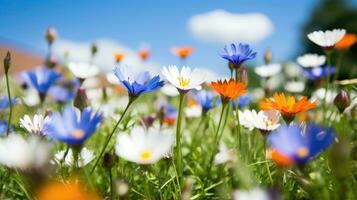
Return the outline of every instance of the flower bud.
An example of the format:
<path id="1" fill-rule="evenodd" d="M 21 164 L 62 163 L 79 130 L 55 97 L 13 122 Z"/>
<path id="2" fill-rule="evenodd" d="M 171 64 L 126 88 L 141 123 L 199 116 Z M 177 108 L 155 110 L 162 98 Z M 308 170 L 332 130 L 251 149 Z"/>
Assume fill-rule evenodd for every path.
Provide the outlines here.
<path id="1" fill-rule="evenodd" d="M 4 64 L 4 68 L 5 74 L 7 74 L 10 68 L 11 64 L 11 55 L 9 51 L 8 51 L 5 57 L 3 62 Z"/>
<path id="2" fill-rule="evenodd" d="M 45 35 L 46 40 L 50 46 L 53 42 L 54 42 L 57 37 L 57 33 L 55 29 L 53 27 L 49 27 L 46 32 Z"/>
<path id="3" fill-rule="evenodd" d="M 264 54 L 264 60 L 265 64 L 267 64 L 271 63 L 272 59 L 272 52 L 268 49 L 267 49 Z"/>
<path id="4" fill-rule="evenodd" d="M 333 100 L 335 106 L 337 107 L 341 114 L 342 113 L 343 113 L 346 108 L 351 104 L 351 100 L 349 95 L 346 91 L 342 90 L 341 91 L 335 98 L 334 101 Z"/>
<path id="5" fill-rule="evenodd" d="M 91 52 L 92 56 L 95 56 L 98 50 L 98 48 L 96 44 L 94 42 L 91 47 Z"/>
<path id="6" fill-rule="evenodd" d="M 103 167 L 111 169 L 109 168 L 111 168 L 115 165 L 118 160 L 118 157 L 115 155 L 108 152 L 106 152 L 103 157 Z"/>
<path id="7" fill-rule="evenodd" d="M 81 110 L 82 110 L 86 107 L 88 106 L 88 100 L 85 89 L 83 88 L 79 88 L 75 97 L 74 102 L 74 106 Z"/>
<path id="8" fill-rule="evenodd" d="M 248 72 L 247 68 L 243 67 L 242 66 L 239 70 L 239 81 L 243 82 L 248 85 L 249 79 Z"/>

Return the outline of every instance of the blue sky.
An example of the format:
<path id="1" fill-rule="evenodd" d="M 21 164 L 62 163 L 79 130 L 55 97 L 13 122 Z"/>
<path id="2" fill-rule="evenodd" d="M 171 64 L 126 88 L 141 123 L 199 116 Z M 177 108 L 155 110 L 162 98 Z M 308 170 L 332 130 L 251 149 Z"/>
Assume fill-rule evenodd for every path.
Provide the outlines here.
<path id="1" fill-rule="evenodd" d="M 188 59 L 188 63 L 193 66 L 207 67 L 219 73 L 226 66 L 224 61 L 219 57 L 218 52 L 223 45 L 204 42 L 192 36 L 187 27 L 188 19 L 193 15 L 207 12 L 217 9 L 222 9 L 234 13 L 241 13 L 260 12 L 269 17 L 274 26 L 274 32 L 264 40 L 252 47 L 259 53 L 255 64 L 261 64 L 263 51 L 268 48 L 273 51 L 276 63 L 293 57 L 299 47 L 300 29 L 317 1 L 306 0 L 294 1 L 281 1 L 273 0 L 267 1 L 253 0 L 247 1 L 239 0 L 219 1 L 215 0 L 209 1 L 190 1 L 186 0 L 174 1 L 168 1 L 164 0 L 154 1 L 145 0 L 141 1 L 120 0 L 93 1 L 75 0 L 49 0 L 25 1 L 1 0 L 0 15 L 0 42 L 13 43 L 39 53 L 44 53 L 46 47 L 43 37 L 44 32 L 49 25 L 56 27 L 61 38 L 82 42 L 89 42 L 101 38 L 110 38 L 128 47 L 135 49 L 143 42 L 151 43 L 153 51 L 152 60 L 163 65 L 178 63 L 176 58 L 169 52 L 170 47 L 177 45 L 192 45 L 195 49 L 194 55 Z"/>

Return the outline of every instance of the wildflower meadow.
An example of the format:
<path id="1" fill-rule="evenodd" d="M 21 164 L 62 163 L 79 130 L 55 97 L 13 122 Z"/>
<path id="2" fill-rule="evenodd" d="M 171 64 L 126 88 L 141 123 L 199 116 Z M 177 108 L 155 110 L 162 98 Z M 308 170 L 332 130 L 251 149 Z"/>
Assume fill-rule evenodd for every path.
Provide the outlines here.
<path id="1" fill-rule="evenodd" d="M 214 75 L 204 68 L 192 65 L 191 60 L 200 50 L 191 45 L 168 47 L 167 54 L 172 54 L 171 64 L 139 68 L 130 62 L 129 52 L 117 50 L 108 55 L 113 65 L 105 66 L 111 70 L 104 70 L 96 61 L 103 49 L 94 42 L 87 50 L 88 60 L 71 59 L 73 55 L 79 55 L 76 50 L 64 51 L 61 58 L 55 53 L 56 43 L 61 41 L 61 27 L 51 27 L 43 31 L 46 50 L 42 64 L 14 72 L 18 57 L 10 48 L 1 59 L 0 118 L 0 199 L 63 200 L 134 199 L 168 200 L 173 199 L 191 200 L 202 199 L 265 200 L 296 199 L 357 199 L 357 71 L 351 68 L 347 77 L 341 76 L 346 70 L 343 64 L 344 55 L 357 45 L 357 33 L 338 25 L 325 29 L 316 29 L 304 35 L 304 40 L 319 52 L 306 52 L 292 58 L 286 62 L 275 62 L 275 53 L 267 48 L 263 53 L 259 53 L 250 42 L 230 40 L 216 48 L 215 58 L 225 64 L 216 67 L 220 73 Z M 143 45 L 133 53 L 140 66 L 152 66 L 150 59 L 155 53 L 155 44 Z M 256 64 L 258 59 L 264 64 Z"/>

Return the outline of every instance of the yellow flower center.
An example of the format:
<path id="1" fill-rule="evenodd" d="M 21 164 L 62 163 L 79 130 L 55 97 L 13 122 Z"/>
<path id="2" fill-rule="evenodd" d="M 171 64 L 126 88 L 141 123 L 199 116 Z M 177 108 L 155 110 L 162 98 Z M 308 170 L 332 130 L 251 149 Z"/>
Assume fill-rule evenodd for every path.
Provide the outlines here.
<path id="1" fill-rule="evenodd" d="M 184 87 L 185 86 L 189 85 L 190 81 L 188 78 L 185 78 L 181 76 L 178 77 L 179 85 Z"/>
<path id="2" fill-rule="evenodd" d="M 148 151 L 144 151 L 140 154 L 140 158 L 143 160 L 147 160 L 151 158 L 152 157 L 152 153 Z"/>
<path id="3" fill-rule="evenodd" d="M 297 152 L 297 156 L 301 158 L 302 158 L 306 157 L 309 153 L 309 151 L 306 147 L 302 147 L 298 149 Z"/>
<path id="4" fill-rule="evenodd" d="M 82 130 L 77 129 L 72 132 L 72 136 L 76 139 L 82 139 L 85 135 L 84 131 Z"/>

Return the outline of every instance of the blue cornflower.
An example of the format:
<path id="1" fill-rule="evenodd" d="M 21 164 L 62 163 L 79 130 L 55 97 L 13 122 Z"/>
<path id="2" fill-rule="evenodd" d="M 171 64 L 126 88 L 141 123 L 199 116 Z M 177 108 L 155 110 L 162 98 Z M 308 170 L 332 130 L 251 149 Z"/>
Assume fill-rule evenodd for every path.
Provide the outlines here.
<path id="1" fill-rule="evenodd" d="M 319 66 L 320 67 L 315 67 L 303 70 L 303 75 L 308 79 L 312 80 L 321 79 L 329 75 L 330 74 L 334 74 L 336 70 L 335 67 L 332 66 L 328 67 L 327 66 L 323 67 Z"/>
<path id="2" fill-rule="evenodd" d="M 151 79 L 148 71 L 142 72 L 136 75 L 130 74 L 129 73 L 127 67 L 121 68 L 116 67 L 114 70 L 114 73 L 119 80 L 122 84 L 127 90 L 130 96 L 137 96 L 143 93 L 146 93 L 154 91 L 160 88 L 164 85 L 164 81 L 160 79 L 159 75 L 157 75 L 152 78 Z"/>
<path id="3" fill-rule="evenodd" d="M 54 86 L 50 88 L 48 94 L 52 97 L 58 102 L 64 103 L 70 101 L 74 98 L 74 91 L 64 88 L 66 87 L 60 86 Z"/>
<path id="4" fill-rule="evenodd" d="M 330 128 L 326 128 L 315 124 L 309 123 L 304 129 L 296 124 L 290 125 L 291 126 L 285 125 L 280 127 L 269 135 L 267 139 L 267 143 L 282 156 L 279 157 L 284 157 L 289 160 L 293 163 L 298 164 L 304 164 L 311 160 L 315 157 L 321 152 L 328 148 L 335 140 L 335 135 L 334 131 Z"/>
<path id="5" fill-rule="evenodd" d="M 195 96 L 195 100 L 201 105 L 203 111 L 207 111 L 216 106 L 217 104 L 217 102 L 214 102 L 214 99 L 215 97 L 213 93 L 209 91 L 204 90 L 200 90 Z"/>
<path id="6" fill-rule="evenodd" d="M 4 96 L 0 98 L 0 111 L 9 107 L 10 106 L 10 102 L 7 96 Z M 14 105 L 18 103 L 18 99 L 14 98 L 11 99 L 11 104 Z"/>
<path id="7" fill-rule="evenodd" d="M 240 109 L 247 105 L 251 102 L 251 97 L 248 95 L 243 95 L 239 97 L 238 100 L 238 108 Z M 236 108 L 236 101 L 231 101 L 232 108 L 235 110 Z"/>
<path id="8" fill-rule="evenodd" d="M 225 46 L 220 53 L 221 57 L 229 61 L 234 67 L 238 68 L 244 62 L 248 60 L 253 59 L 256 57 L 256 52 L 253 52 L 252 48 L 251 50 L 248 44 L 244 44 L 240 43 L 238 45 L 231 43 L 233 44 L 227 45 Z"/>
<path id="9" fill-rule="evenodd" d="M 0 120 L 0 136 L 6 136 L 8 123 L 6 121 Z M 14 128 L 12 128 L 14 127 L 10 125 L 10 132 L 12 132 Z"/>
<path id="10" fill-rule="evenodd" d="M 51 115 L 49 120 L 45 123 L 44 128 L 44 133 L 54 139 L 71 144 L 82 144 L 87 138 L 93 134 L 99 125 L 102 120 L 102 115 L 98 113 L 94 113 L 92 109 L 88 107 L 84 109 L 80 113 L 76 111 L 74 107 L 70 106 L 66 106 L 62 112 L 62 114 L 56 112 Z"/>
<path id="11" fill-rule="evenodd" d="M 45 95 L 49 89 L 57 80 L 61 78 L 62 75 L 54 70 L 43 67 L 41 67 L 34 70 L 30 71 L 27 72 L 27 80 L 31 85 L 33 87 L 37 90 L 40 95 Z"/>

